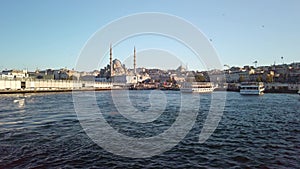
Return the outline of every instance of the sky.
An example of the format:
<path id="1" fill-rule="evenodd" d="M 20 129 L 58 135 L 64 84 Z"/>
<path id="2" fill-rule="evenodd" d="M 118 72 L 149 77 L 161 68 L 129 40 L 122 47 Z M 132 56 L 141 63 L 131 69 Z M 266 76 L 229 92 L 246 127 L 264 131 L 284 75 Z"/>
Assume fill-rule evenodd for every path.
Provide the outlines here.
<path id="1" fill-rule="evenodd" d="M 18 0 L 1 0 L 0 11 L 0 70 L 7 69 L 26 69 L 30 70 L 52 68 L 52 69 L 65 68 L 71 69 L 76 67 L 78 58 L 82 50 L 90 38 L 99 30 L 114 21 L 126 16 L 146 12 L 157 12 L 177 16 L 192 24 L 202 32 L 217 52 L 221 64 L 232 66 L 254 65 L 253 61 L 257 61 L 259 65 L 265 65 L 300 62 L 300 19 L 300 0 L 188 0 L 184 1 L 174 0 L 154 0 L 150 1 L 132 0 L 89 0 L 85 1 L 79 0 L 28 0 L 24 1 Z M 121 43 L 115 45 L 113 51 L 114 57 L 124 61 L 133 54 L 133 47 L 136 46 L 137 56 L 145 54 L 148 58 L 152 58 L 150 49 L 156 49 L 152 52 L 156 55 L 169 53 L 179 58 L 180 64 L 187 65 L 191 70 L 207 69 L 204 64 L 189 58 L 193 53 L 181 44 L 165 37 L 144 35 L 144 36 L 130 38 Z M 138 67 L 159 67 L 163 61 L 157 61 L 157 66 L 152 62 L 142 62 L 137 60 Z M 104 66 L 109 63 L 108 52 L 106 56 L 101 56 L 98 67 Z M 159 60 L 154 55 L 152 60 Z"/>

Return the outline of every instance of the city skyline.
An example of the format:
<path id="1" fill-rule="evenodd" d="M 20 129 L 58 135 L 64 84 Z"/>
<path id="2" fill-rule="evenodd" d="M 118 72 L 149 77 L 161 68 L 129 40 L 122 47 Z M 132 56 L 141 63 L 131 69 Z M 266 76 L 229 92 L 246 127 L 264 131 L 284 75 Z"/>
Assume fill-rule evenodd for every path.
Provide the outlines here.
<path id="1" fill-rule="evenodd" d="M 233 66 L 254 65 L 253 61 L 258 61 L 257 66 L 286 63 L 299 62 L 300 51 L 297 46 L 300 42 L 299 24 L 297 20 L 300 14 L 297 8 L 300 4 L 298 1 L 258 1 L 244 2 L 231 0 L 225 2 L 213 1 L 190 1 L 186 2 L 156 1 L 147 2 L 131 1 L 121 5 L 122 1 L 93 1 L 89 4 L 78 1 L 45 1 L 41 2 L 35 1 L 20 2 L 4 1 L 0 8 L 0 17 L 3 23 L 1 27 L 0 56 L 1 60 L 0 69 L 33 69 L 59 68 L 66 67 L 70 69 L 74 68 L 79 54 L 86 41 L 100 28 L 119 18 L 136 13 L 149 12 L 160 12 L 177 16 L 193 24 L 207 37 L 218 53 L 221 63 Z M 150 49 L 157 49 L 180 56 L 182 65 L 188 65 L 190 70 L 202 70 L 206 68 L 202 65 L 190 62 L 186 55 L 192 55 L 192 52 L 187 50 L 179 43 L 163 37 L 147 35 L 140 37 L 134 37 L 114 46 L 114 58 L 119 58 L 122 62 L 133 54 L 132 46 L 137 46 L 137 67 L 143 67 L 152 66 L 139 61 L 139 54 Z M 108 64 L 108 57 L 103 56 L 103 64 L 98 67 Z"/>

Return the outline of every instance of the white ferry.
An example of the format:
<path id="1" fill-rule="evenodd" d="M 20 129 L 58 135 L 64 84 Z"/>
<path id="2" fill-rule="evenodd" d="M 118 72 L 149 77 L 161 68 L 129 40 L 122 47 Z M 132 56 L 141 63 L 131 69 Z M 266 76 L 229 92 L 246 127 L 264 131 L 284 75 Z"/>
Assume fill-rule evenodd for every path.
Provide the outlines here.
<path id="1" fill-rule="evenodd" d="M 240 88 L 240 94 L 245 95 L 263 95 L 264 93 L 265 87 L 264 89 L 264 84 L 261 82 L 242 82 Z"/>
<path id="2" fill-rule="evenodd" d="M 213 92 L 213 91 L 215 88 L 213 84 L 214 83 L 208 82 L 185 82 L 184 84 L 183 82 L 181 89 L 180 87 L 181 92 L 190 93 L 209 93 Z"/>

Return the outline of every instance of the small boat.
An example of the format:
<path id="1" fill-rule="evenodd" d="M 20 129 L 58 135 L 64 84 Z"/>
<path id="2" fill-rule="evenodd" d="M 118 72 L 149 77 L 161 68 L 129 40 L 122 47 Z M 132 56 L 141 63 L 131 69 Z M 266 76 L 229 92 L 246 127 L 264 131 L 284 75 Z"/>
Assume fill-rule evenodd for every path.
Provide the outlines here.
<path id="1" fill-rule="evenodd" d="M 209 93 L 214 92 L 212 91 L 216 88 L 212 85 L 214 84 L 210 82 L 186 82 L 184 83 L 183 84 L 181 88 L 180 87 L 181 92 L 190 93 Z"/>
<path id="2" fill-rule="evenodd" d="M 298 93 L 300 96 L 300 90 L 299 88 Z"/>
<path id="3" fill-rule="evenodd" d="M 242 82 L 240 88 L 240 94 L 245 95 L 262 95 L 264 94 L 265 86 L 264 88 L 264 83 L 260 82 Z"/>
<path id="4" fill-rule="evenodd" d="M 17 103 L 18 103 L 19 107 L 23 107 L 25 104 L 25 98 L 20 98 L 22 99 L 16 99 L 12 102 Z"/>

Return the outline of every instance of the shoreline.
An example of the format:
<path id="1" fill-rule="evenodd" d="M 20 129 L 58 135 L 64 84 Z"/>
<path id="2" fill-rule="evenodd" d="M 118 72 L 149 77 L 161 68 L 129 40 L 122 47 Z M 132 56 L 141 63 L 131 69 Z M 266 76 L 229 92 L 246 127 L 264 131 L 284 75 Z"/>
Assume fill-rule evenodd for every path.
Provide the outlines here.
<path id="1" fill-rule="evenodd" d="M 114 90 L 112 89 L 96 89 L 92 88 L 94 89 L 61 89 L 45 90 L 0 90 L 0 95 L 3 94 L 18 94 L 35 93 L 58 93 L 71 92 L 75 91 L 73 92 L 90 91 L 101 91 Z"/>
<path id="2" fill-rule="evenodd" d="M 0 90 L 0 95 L 5 94 L 17 94 L 36 93 L 58 93 L 73 92 L 77 92 L 94 91 L 100 91 L 119 90 L 131 90 L 133 89 L 117 88 L 112 89 L 110 88 L 105 88 L 97 89 L 93 88 L 90 88 L 86 89 L 62 89 L 44 90 Z M 290 91 L 272 90 L 267 90 L 263 92 L 265 93 L 282 94 L 297 94 L 297 91 Z M 218 91 L 235 92 L 239 92 L 239 90 L 231 90 L 217 89 L 213 91 L 215 91 L 220 92 Z M 161 90 L 165 91 L 167 89 L 137 89 L 140 90 Z M 180 89 L 172 90 L 168 89 L 168 91 L 180 91 Z"/>

